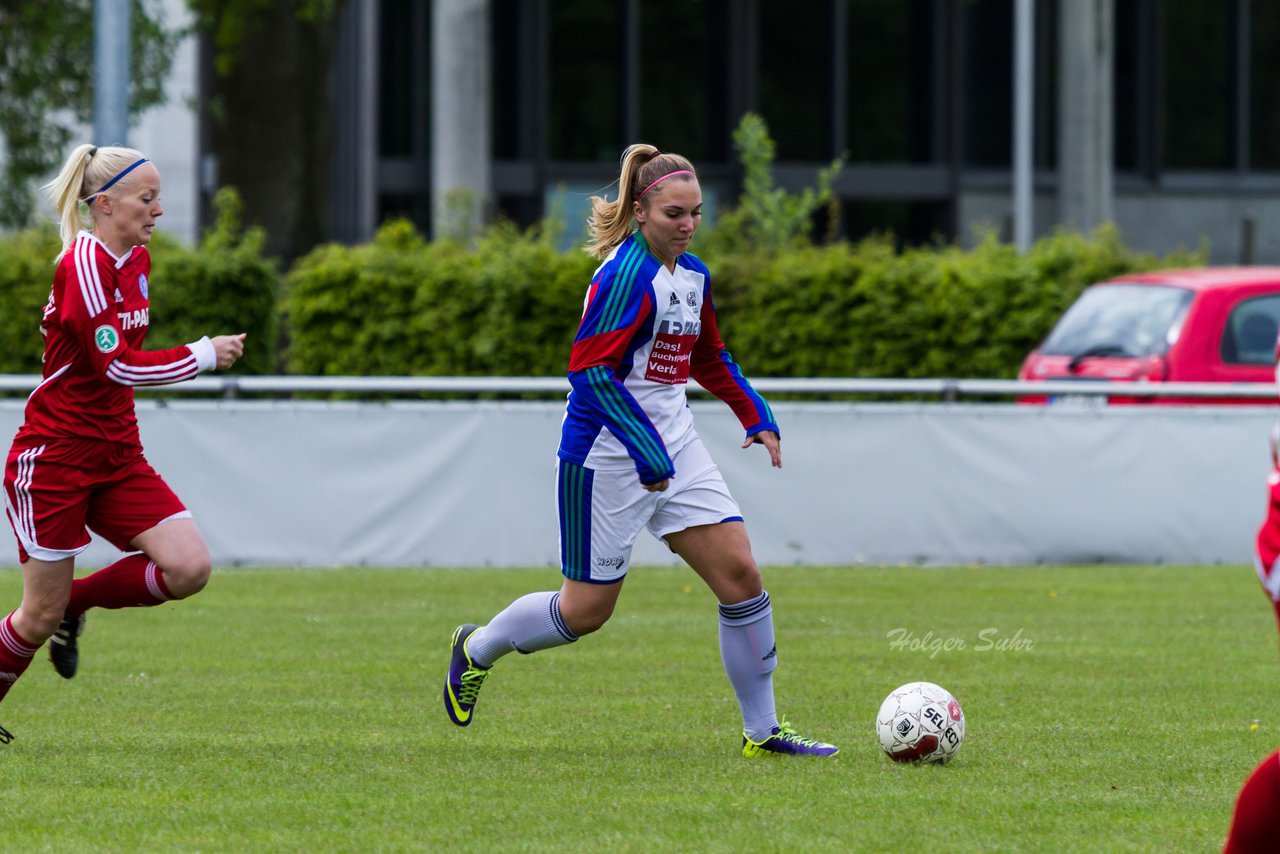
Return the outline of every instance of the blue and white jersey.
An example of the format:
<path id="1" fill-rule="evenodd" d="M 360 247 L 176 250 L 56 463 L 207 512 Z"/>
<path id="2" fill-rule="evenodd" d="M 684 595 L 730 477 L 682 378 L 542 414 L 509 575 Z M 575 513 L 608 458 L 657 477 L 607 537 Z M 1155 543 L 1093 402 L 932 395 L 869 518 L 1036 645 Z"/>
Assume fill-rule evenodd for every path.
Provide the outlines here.
<path id="1" fill-rule="evenodd" d="M 595 272 L 585 300 L 582 319 L 572 347 L 568 376 L 571 384 L 558 455 L 562 459 L 593 469 L 635 468 L 642 483 L 656 483 L 675 474 L 670 458 L 696 435 L 685 389 L 690 376 L 732 408 L 749 435 L 778 428 L 767 402 L 755 392 L 723 346 L 716 323 L 709 270 L 696 256 L 686 253 L 677 258 L 674 273 L 649 253 L 643 237 L 637 231 L 612 252 Z"/>

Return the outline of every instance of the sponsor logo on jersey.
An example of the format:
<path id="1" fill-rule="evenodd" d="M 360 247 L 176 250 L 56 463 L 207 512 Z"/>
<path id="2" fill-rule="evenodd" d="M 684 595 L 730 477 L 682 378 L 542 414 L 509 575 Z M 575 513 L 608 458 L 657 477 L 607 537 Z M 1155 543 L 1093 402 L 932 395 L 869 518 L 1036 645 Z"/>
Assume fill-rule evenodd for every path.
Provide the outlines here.
<path id="1" fill-rule="evenodd" d="M 117 316 L 122 329 L 126 331 L 137 328 L 149 325 L 149 308 L 144 308 L 131 311 L 119 312 Z"/>
<path id="2" fill-rule="evenodd" d="M 655 337 L 649 355 L 645 377 L 648 381 L 671 385 L 687 383 L 690 372 L 690 360 L 693 347 L 697 335 L 688 328 L 694 323 L 685 323 L 664 321 L 660 333 Z M 667 328 L 673 328 L 678 331 L 667 333 Z M 679 331 L 683 326 L 683 332 Z"/>
<path id="3" fill-rule="evenodd" d="M 603 557 L 597 558 L 595 562 L 597 566 L 604 568 L 604 567 L 621 568 L 625 559 L 621 556 L 612 556 L 610 557 Z"/>
<path id="4" fill-rule="evenodd" d="M 114 297 L 116 303 L 120 303 L 124 301 L 124 298 L 118 286 L 115 290 Z"/>
<path id="5" fill-rule="evenodd" d="M 659 335 L 680 336 L 692 336 L 696 338 L 700 333 L 700 321 L 696 320 L 690 321 L 668 320 L 663 320 L 659 326 L 658 331 Z"/>
<path id="6" fill-rule="evenodd" d="M 673 291 L 669 296 L 669 307 L 679 305 L 679 299 Z"/>
<path id="7" fill-rule="evenodd" d="M 104 325 L 97 328 L 94 333 L 94 342 L 101 353 L 109 353 L 115 350 L 119 345 L 119 336 L 115 328 L 109 325 Z"/>
<path id="8" fill-rule="evenodd" d="M 145 274 L 139 274 L 138 283 L 139 291 L 144 299 L 149 299 L 148 281 Z"/>
<path id="9" fill-rule="evenodd" d="M 686 296 L 686 302 L 689 307 L 697 307 L 697 294 L 695 290 L 690 290 Z"/>

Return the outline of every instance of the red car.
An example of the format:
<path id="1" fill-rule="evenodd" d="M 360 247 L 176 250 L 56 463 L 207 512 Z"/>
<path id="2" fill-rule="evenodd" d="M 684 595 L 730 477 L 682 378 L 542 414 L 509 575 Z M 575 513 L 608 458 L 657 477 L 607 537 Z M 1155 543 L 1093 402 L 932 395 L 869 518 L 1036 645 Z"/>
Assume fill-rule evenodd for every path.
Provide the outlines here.
<path id="1" fill-rule="evenodd" d="M 1018 375 L 1021 381 L 1072 380 L 1174 382 L 1275 383 L 1276 377 L 1277 330 L 1280 326 L 1280 267 L 1213 267 L 1127 275 L 1089 286 L 1063 315 L 1040 347 L 1027 356 Z M 1193 398 L 1181 399 L 1131 397 L 1110 402 L 1205 403 L 1274 403 L 1272 399 Z M 1042 398 L 1025 398 L 1025 402 L 1047 402 Z"/>

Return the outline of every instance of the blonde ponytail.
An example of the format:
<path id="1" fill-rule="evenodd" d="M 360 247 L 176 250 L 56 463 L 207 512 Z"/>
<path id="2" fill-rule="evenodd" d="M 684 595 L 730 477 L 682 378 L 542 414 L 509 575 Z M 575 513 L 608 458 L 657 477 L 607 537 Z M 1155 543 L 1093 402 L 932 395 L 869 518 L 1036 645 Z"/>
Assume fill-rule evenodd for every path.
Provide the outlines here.
<path id="1" fill-rule="evenodd" d="M 675 171 L 694 175 L 693 165 L 681 155 L 661 152 L 654 146 L 642 143 L 630 145 L 623 153 L 618 181 L 619 195 L 613 203 L 598 195 L 590 198 L 592 211 L 588 219 L 589 242 L 585 248 L 586 252 L 596 258 L 603 258 L 629 237 L 633 230 L 633 203 L 650 195 L 647 190 Z M 655 188 L 652 195 L 660 191 Z"/>
<path id="2" fill-rule="evenodd" d="M 46 191 L 57 213 L 62 246 L 57 261 L 68 251 L 80 230 L 92 226 L 91 196 L 97 195 L 100 189 L 132 164 L 143 158 L 142 154 L 134 149 L 122 147 L 96 147 L 90 144 L 80 144 L 73 149 L 59 174 L 41 189 Z"/>

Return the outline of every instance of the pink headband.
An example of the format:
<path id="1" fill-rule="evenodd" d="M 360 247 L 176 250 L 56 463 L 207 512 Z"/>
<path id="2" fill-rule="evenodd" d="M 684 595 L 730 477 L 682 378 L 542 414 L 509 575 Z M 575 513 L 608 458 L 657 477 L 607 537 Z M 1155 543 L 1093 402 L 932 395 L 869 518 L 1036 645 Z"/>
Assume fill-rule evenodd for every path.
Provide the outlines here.
<path id="1" fill-rule="evenodd" d="M 668 178 L 678 175 L 694 175 L 695 173 L 690 170 L 678 170 L 666 174 L 660 177 L 644 188 L 637 197 L 637 201 L 642 198 L 647 192 L 655 186 Z"/>

